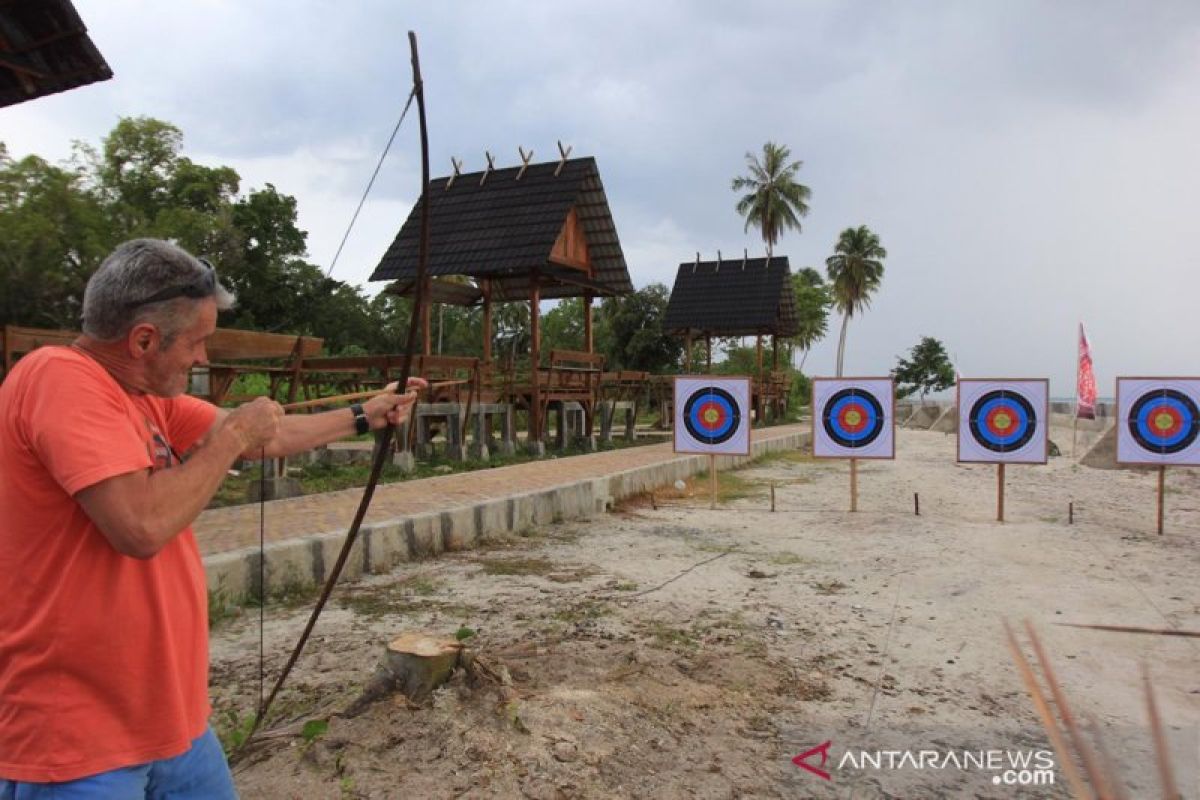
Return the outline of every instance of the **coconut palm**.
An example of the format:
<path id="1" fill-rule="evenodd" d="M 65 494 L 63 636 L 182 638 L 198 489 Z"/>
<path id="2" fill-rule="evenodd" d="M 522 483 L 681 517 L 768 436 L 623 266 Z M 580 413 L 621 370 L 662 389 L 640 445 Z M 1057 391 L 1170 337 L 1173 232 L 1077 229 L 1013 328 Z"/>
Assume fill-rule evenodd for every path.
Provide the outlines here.
<path id="1" fill-rule="evenodd" d="M 754 226 L 759 228 L 769 257 L 772 253 L 773 246 L 785 229 L 801 230 L 800 219 L 810 212 L 807 203 L 811 195 L 810 189 L 794 180 L 802 164 L 801 160 L 788 163 L 791 151 L 788 147 L 767 141 L 763 146 L 761 160 L 750 152 L 745 153 L 749 174 L 734 178 L 732 182 L 732 191 L 744 192 L 736 206 L 736 211 L 746 219 L 744 231 Z"/>
<path id="2" fill-rule="evenodd" d="M 869 307 L 871 295 L 879 288 L 884 272 L 883 259 L 887 257 L 887 253 L 880 243 L 879 237 L 864 225 L 854 228 L 847 228 L 839 236 L 834 255 L 826 259 L 827 274 L 831 285 L 834 305 L 843 316 L 837 355 L 837 377 L 843 376 L 844 349 L 848 320 L 856 313 L 860 313 Z"/>

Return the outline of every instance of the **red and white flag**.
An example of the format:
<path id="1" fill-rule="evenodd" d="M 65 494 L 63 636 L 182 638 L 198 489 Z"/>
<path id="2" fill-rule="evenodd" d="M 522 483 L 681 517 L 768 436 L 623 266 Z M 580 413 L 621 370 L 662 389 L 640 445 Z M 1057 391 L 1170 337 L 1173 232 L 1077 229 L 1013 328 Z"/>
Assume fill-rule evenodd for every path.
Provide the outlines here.
<path id="1" fill-rule="evenodd" d="M 1078 362 L 1077 379 L 1077 407 L 1076 418 L 1095 419 L 1096 387 L 1090 345 L 1086 336 L 1082 322 L 1079 326 Z"/>

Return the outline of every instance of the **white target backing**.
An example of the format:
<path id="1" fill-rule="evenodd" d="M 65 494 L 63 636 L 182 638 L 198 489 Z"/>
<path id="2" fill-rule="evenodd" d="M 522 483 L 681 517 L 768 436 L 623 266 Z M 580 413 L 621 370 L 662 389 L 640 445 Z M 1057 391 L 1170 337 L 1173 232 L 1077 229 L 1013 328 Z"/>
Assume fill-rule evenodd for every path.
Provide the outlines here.
<path id="1" fill-rule="evenodd" d="M 1117 378 L 1117 463 L 1133 464 L 1178 465 L 1200 465 L 1200 378 L 1140 377 Z"/>
<path id="2" fill-rule="evenodd" d="M 813 455 L 820 458 L 894 459 L 894 385 L 891 378 L 813 378 Z"/>
<path id="3" fill-rule="evenodd" d="M 674 393 L 674 451 L 683 453 L 750 455 L 750 379 L 743 377 L 713 376 L 683 376 L 675 378 Z"/>
<path id="4" fill-rule="evenodd" d="M 958 383 L 958 461 L 976 463 L 1046 463 L 1048 459 L 1047 425 L 1049 421 L 1048 379 L 960 379 Z"/>

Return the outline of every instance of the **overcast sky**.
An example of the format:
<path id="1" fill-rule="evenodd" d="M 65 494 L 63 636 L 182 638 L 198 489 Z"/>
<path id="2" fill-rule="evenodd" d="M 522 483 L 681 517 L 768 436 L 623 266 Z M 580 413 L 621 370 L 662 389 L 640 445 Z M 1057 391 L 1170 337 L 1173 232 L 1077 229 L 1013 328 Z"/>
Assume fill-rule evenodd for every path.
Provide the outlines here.
<path id="1" fill-rule="evenodd" d="M 1073 395 L 1077 323 L 1088 326 L 1101 396 L 1112 394 L 1115 375 L 1200 375 L 1200 246 L 1200 3 L 1193 2 L 753 2 L 321 2 L 298 0 L 74 0 L 95 42 L 116 74 L 112 81 L 0 110 L 0 137 L 14 154 L 64 158 L 73 139 L 96 142 L 123 116 L 150 114 L 182 128 L 186 154 L 203 163 L 235 166 L 247 190 L 269 182 L 297 197 L 312 261 L 327 267 L 411 87 L 407 30 L 418 33 L 427 96 L 433 175 L 447 174 L 452 155 L 481 170 L 486 148 L 502 167 L 517 163 L 517 145 L 535 149 L 535 162 L 557 157 L 556 139 L 597 159 L 634 284 L 670 283 L 680 261 L 763 252 L 761 238 L 743 230 L 729 182 L 767 139 L 785 144 L 805 163 L 799 178 L 813 190 L 803 233 L 788 232 L 776 248 L 794 267 L 823 267 L 841 229 L 866 223 L 889 251 L 883 284 L 866 316 L 850 321 L 847 374 L 883 374 L 924 334 L 943 339 L 965 377 L 1050 377 L 1053 396 Z M 419 191 L 419 149 L 415 113 L 406 121 L 333 277 L 363 284 L 396 233 Z M 833 374 L 838 322 L 831 318 L 830 335 L 810 355 L 806 372 Z"/>

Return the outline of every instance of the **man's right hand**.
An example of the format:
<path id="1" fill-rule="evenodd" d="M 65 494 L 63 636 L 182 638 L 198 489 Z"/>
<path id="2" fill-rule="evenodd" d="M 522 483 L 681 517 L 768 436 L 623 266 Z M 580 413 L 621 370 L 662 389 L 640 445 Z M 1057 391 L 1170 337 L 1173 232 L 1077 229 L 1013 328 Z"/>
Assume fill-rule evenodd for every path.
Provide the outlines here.
<path id="1" fill-rule="evenodd" d="M 264 447 L 279 434 L 281 422 L 285 414 L 284 410 L 280 404 L 266 397 L 259 397 L 231 411 L 224 424 L 229 427 L 243 440 L 243 451 L 253 451 Z"/>

